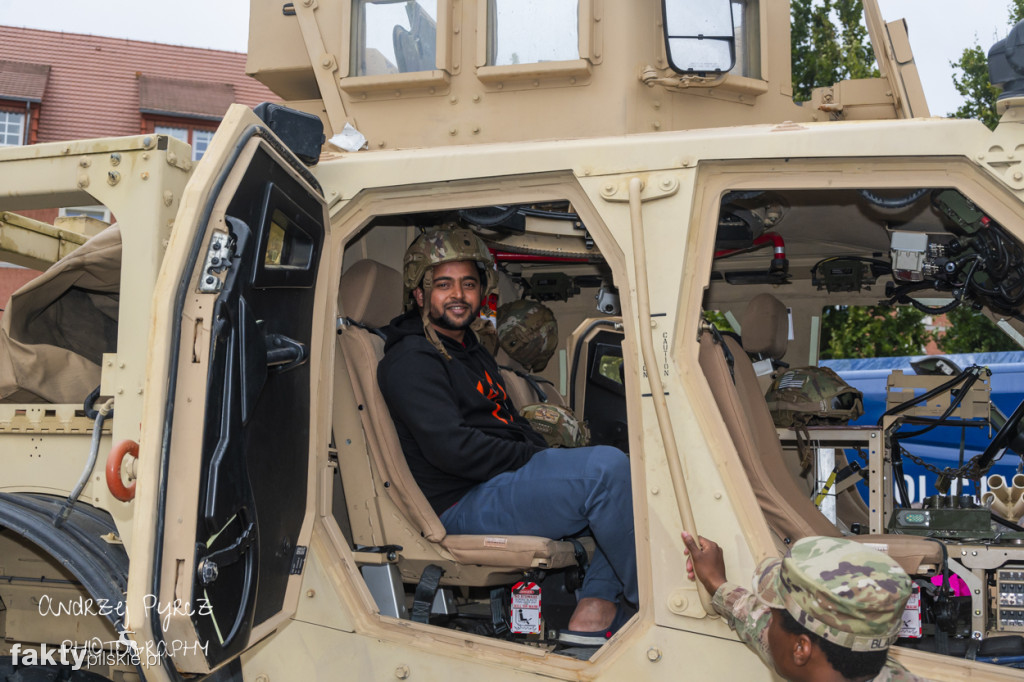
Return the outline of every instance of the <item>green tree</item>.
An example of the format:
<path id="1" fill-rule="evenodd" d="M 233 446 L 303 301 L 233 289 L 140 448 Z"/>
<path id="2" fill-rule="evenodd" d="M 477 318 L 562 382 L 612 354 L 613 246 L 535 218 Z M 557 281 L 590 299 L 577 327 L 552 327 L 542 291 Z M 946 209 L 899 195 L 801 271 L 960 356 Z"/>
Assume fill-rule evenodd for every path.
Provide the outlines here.
<path id="1" fill-rule="evenodd" d="M 960 306 L 946 315 L 951 327 L 935 339 L 942 352 L 952 354 L 956 353 L 989 352 L 1020 350 L 1016 343 L 1000 330 L 989 318 L 967 306 Z"/>
<path id="2" fill-rule="evenodd" d="M 1001 91 L 989 82 L 987 59 L 985 51 L 977 44 L 972 47 L 965 48 L 959 60 L 950 64 L 954 69 L 952 77 L 955 88 L 964 99 L 963 104 L 949 116 L 953 118 L 977 119 L 993 130 L 998 123 L 999 117 L 996 111 L 996 100 Z"/>
<path id="3" fill-rule="evenodd" d="M 709 310 L 703 312 L 704 319 L 714 325 L 719 331 L 728 332 L 735 332 L 731 324 L 722 312 L 715 310 Z"/>
<path id="4" fill-rule="evenodd" d="M 863 21 L 863 6 L 861 0 L 791 0 L 792 81 L 795 101 L 809 101 L 813 88 L 830 86 L 844 79 L 877 77 L 879 73 L 875 64 L 874 54 L 868 42 L 868 33 Z"/>
<path id="5" fill-rule="evenodd" d="M 885 357 L 922 354 L 925 346 L 932 337 L 924 327 L 924 314 L 913 307 L 870 306 L 838 306 L 826 308 L 822 319 L 821 350 L 820 356 L 824 359 Z"/>
<path id="6" fill-rule="evenodd" d="M 999 117 L 996 111 L 996 101 L 1001 91 L 990 83 L 988 71 L 987 53 L 978 42 L 977 38 L 974 46 L 965 48 L 959 60 L 950 63 L 954 70 L 952 76 L 954 85 L 958 93 L 964 98 L 964 103 L 949 117 L 979 120 L 991 129 L 995 128 L 998 123 Z M 1024 0 L 1012 0 L 1009 9 L 1011 27 L 1024 18 Z"/>

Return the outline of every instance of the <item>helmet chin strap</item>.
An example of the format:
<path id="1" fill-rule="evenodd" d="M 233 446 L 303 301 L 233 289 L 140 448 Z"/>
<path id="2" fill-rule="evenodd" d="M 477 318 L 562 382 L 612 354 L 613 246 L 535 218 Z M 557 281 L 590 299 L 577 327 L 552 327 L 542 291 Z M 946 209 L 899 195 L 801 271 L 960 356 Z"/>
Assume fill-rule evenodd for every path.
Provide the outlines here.
<path id="1" fill-rule="evenodd" d="M 430 294 L 432 287 L 432 272 L 433 268 L 430 268 L 424 273 L 421 285 L 421 289 L 423 293 L 423 303 L 420 307 L 421 313 L 421 318 L 427 340 L 434 346 L 447 361 L 451 361 L 452 358 L 442 343 L 429 319 L 429 308 Z"/>

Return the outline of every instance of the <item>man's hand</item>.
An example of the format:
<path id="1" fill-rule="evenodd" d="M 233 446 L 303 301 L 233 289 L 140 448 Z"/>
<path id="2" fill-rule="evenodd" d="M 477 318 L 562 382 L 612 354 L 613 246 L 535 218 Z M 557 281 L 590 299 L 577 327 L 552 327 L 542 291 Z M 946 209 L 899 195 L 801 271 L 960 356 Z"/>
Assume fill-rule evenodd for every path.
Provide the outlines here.
<path id="1" fill-rule="evenodd" d="M 707 590 L 712 596 L 726 580 L 726 574 L 723 553 L 720 547 L 713 541 L 700 537 L 698 542 L 689 532 L 683 531 L 682 536 L 685 547 L 684 551 L 688 556 L 686 564 L 687 575 L 690 580 L 699 580 Z"/>

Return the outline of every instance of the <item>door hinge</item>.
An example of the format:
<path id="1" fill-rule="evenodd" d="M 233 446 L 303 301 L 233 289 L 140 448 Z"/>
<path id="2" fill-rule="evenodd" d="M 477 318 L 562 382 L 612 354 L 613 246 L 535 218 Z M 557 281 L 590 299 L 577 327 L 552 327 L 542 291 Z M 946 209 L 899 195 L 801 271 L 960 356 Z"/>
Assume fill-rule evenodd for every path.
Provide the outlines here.
<path id="1" fill-rule="evenodd" d="M 220 291 L 224 282 L 217 275 L 231 267 L 231 260 L 234 255 L 234 243 L 230 235 L 226 232 L 215 229 L 212 233 L 199 284 L 199 293 L 216 293 Z"/>

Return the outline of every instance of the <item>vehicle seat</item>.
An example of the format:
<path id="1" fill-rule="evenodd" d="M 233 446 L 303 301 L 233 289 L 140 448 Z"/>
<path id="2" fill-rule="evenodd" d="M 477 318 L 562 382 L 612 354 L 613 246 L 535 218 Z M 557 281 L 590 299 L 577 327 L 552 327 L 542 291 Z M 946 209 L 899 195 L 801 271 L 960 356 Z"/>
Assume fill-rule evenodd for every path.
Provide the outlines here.
<path id="1" fill-rule="evenodd" d="M 784 357 L 788 349 L 789 317 L 787 306 L 771 294 L 762 293 L 751 299 L 744 313 L 742 324 L 743 331 L 742 340 L 743 348 L 752 359 L 770 361 L 773 368 L 781 366 L 779 361 Z M 855 488 L 849 488 L 838 495 L 836 501 L 838 518 L 849 527 L 856 523 L 867 526 L 869 513 L 866 503 Z M 775 374 L 770 373 L 757 376 L 760 393 L 764 397 L 772 382 Z M 848 464 L 845 453 L 837 449 L 835 455 L 837 468 L 841 469 Z M 791 475 L 799 476 L 799 465 L 794 461 L 790 470 Z"/>
<path id="2" fill-rule="evenodd" d="M 0 326 L 0 403 L 31 403 L 80 404 L 100 382 L 102 354 L 116 351 L 118 323 L 118 297 L 120 285 L 122 247 L 119 226 L 111 225 L 59 260 L 44 272 L 15 291 L 6 303 Z"/>
<path id="3" fill-rule="evenodd" d="M 401 448 L 395 427 L 377 383 L 377 365 L 383 357 L 384 340 L 370 329 L 385 325 L 392 311 L 401 310 L 402 283 L 399 273 L 374 261 L 364 260 L 354 264 L 342 277 L 339 297 L 344 316 L 352 323 L 339 334 L 339 346 L 360 411 L 359 415 L 375 471 L 378 490 L 382 487 L 401 515 L 400 522 L 409 526 L 404 533 L 392 528 L 392 537 L 385 537 L 385 542 L 406 545 L 401 536 L 409 537 L 409 530 L 433 544 L 433 556 L 415 556 L 415 546 L 405 547 L 404 557 L 443 565 L 445 560 L 456 563 L 480 565 L 481 570 L 473 572 L 463 581 L 451 580 L 454 575 L 466 575 L 466 571 L 446 570 L 447 582 L 481 585 L 499 584 L 512 574 L 533 568 L 550 569 L 576 565 L 574 544 L 540 537 L 495 534 L 485 535 L 458 535 L 448 534 L 412 476 Z M 383 518 L 385 526 L 394 519 Z"/>
<path id="4" fill-rule="evenodd" d="M 788 472 L 775 426 L 759 386 L 751 361 L 738 342 L 726 336 L 719 342 L 710 330 L 703 330 L 699 342 L 699 363 L 708 382 L 759 504 L 771 529 L 785 546 L 807 536 L 841 536 L 840 532 L 817 508 Z M 873 545 L 884 545 L 888 554 L 910 574 L 930 573 L 941 561 L 941 546 L 936 542 L 911 535 L 849 535 L 852 540 Z"/>
<path id="5" fill-rule="evenodd" d="M 766 371 L 755 371 L 763 394 L 770 386 L 772 379 L 771 374 L 787 351 L 789 326 L 787 307 L 779 300 L 770 294 L 763 293 L 755 296 L 750 300 L 742 318 L 742 345 L 745 352 L 755 361 L 767 361 L 764 366 Z"/>

